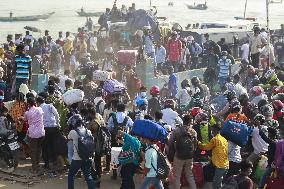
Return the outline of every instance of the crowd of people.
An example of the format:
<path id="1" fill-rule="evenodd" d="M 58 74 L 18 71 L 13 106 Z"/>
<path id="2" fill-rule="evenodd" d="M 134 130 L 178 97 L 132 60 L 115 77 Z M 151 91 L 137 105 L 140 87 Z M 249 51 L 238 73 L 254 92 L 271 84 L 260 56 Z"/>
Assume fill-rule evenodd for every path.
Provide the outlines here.
<path id="1" fill-rule="evenodd" d="M 269 48 L 267 33 L 255 26 L 253 35 L 240 45 L 241 53 L 239 71 L 233 75 L 232 66 L 239 57 L 233 57 L 231 48 L 223 38 L 218 42 L 210 41 L 210 36 L 206 33 L 204 44 L 198 44 L 191 35 L 182 39 L 177 31 L 171 31 L 165 40 L 155 41 L 151 32 L 151 27 L 147 26 L 132 34 L 124 30 L 118 35 L 101 36 L 102 28 L 108 29 L 107 21 L 118 17 L 111 14 L 118 8 L 111 10 L 107 9 L 99 21 L 101 27 L 99 31 L 93 31 L 92 20 L 88 19 L 85 27 L 79 28 L 77 33 L 66 32 L 65 38 L 60 31 L 57 39 L 50 36 L 46 29 L 44 37 L 37 39 L 27 31 L 25 36 L 20 35 L 8 36 L 7 41 L 0 49 L 0 132 L 2 136 L 12 131 L 18 133 L 22 159 L 31 158 L 32 167 L 31 172 L 36 175 L 43 171 L 65 166 L 69 169 L 68 176 L 68 188 L 73 189 L 75 176 L 82 171 L 89 189 L 99 188 L 101 175 L 106 172 L 112 172 L 111 180 L 121 176 L 121 189 L 135 189 L 134 174 L 141 174 L 145 177 L 139 188 L 146 189 L 153 187 L 157 189 L 172 187 L 178 189 L 185 183 L 181 180 L 184 176 L 192 189 L 202 186 L 203 182 L 196 174 L 200 173 L 207 181 L 211 181 L 213 189 L 237 186 L 243 189 L 252 189 L 256 183 L 260 189 L 272 178 L 271 174 L 278 172 L 278 178 L 284 179 L 284 120 L 284 87 L 284 49 L 283 36 L 278 36 Z M 153 86 L 149 89 L 143 85 L 137 75 L 134 64 L 119 64 L 116 54 L 120 49 L 138 50 L 137 64 L 143 64 L 145 59 L 151 58 L 154 67 L 153 78 L 163 75 L 170 75 L 166 93 L 162 93 L 158 86 Z M 168 132 L 167 140 L 161 141 L 135 135 L 132 131 L 133 125 L 136 120 L 150 120 L 163 126 Z M 244 146 L 240 146 L 222 136 L 221 130 L 228 121 L 245 124 L 250 131 L 249 142 Z M 132 152 L 131 160 L 114 166 L 111 160 L 111 152 L 113 147 L 122 147 L 123 152 Z M 178 83 L 176 72 L 206 67 L 203 78 L 193 77 Z M 49 80 L 43 90 L 37 93 L 29 88 L 33 82 L 33 74 L 49 74 Z M 160 154 L 164 154 L 172 167 L 167 179 L 159 179 Z M 83 157 L 81 144 L 87 141 L 95 144 L 92 156 Z M 264 173 L 255 178 L 259 160 L 267 156 L 267 162 Z M 66 102 L 65 95 L 80 91 L 83 97 L 74 103 Z M 128 20 L 135 8 L 134 3 L 129 10 L 118 11 L 121 19 Z M 93 80 L 93 72 L 98 70 L 109 75 L 109 79 Z M 107 88 L 111 79 L 121 86 L 111 91 Z M 106 160 L 104 170 L 102 159 Z M 282 143 L 282 151 L 277 148 Z M 43 167 L 39 166 L 43 162 Z"/>

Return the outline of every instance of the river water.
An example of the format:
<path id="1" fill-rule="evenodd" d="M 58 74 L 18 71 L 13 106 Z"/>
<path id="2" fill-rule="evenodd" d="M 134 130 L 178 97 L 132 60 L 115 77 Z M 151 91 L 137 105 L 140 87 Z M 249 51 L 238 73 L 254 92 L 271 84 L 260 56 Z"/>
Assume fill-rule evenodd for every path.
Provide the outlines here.
<path id="1" fill-rule="evenodd" d="M 85 22 L 85 18 L 79 17 L 75 11 L 80 9 L 83 5 L 86 11 L 97 12 L 104 11 L 106 7 L 111 7 L 113 3 L 113 0 L 0 0 L 0 16 L 9 16 L 9 12 L 12 11 L 15 16 L 22 16 L 42 14 L 50 12 L 57 12 L 47 20 L 32 22 L 22 22 L 0 23 L 0 41 L 4 40 L 7 34 L 24 33 L 23 27 L 27 25 L 36 27 L 42 30 L 49 29 L 50 33 L 55 35 L 59 31 L 74 31 Z M 195 0 L 152 0 L 152 5 L 156 5 L 158 8 L 158 16 L 167 16 L 171 20 L 179 23 L 183 26 L 189 23 L 206 22 L 225 20 L 231 20 L 236 16 L 243 16 L 245 0 L 206 0 L 209 7 L 206 11 L 191 10 L 187 9 L 186 4 L 193 4 Z M 260 22 L 265 22 L 266 16 L 265 0 L 248 0 L 247 11 L 247 17 L 257 17 Z M 272 28 L 279 28 L 280 23 L 284 23 L 284 3 L 282 4 L 270 4 L 270 20 Z M 130 6 L 132 2 L 136 3 L 136 8 L 149 8 L 149 0 L 117 0 L 118 8 L 123 4 Z M 174 3 L 174 7 L 168 7 L 168 2 L 170 1 Z M 202 3 L 205 1 L 200 0 L 196 0 L 195 3 Z"/>

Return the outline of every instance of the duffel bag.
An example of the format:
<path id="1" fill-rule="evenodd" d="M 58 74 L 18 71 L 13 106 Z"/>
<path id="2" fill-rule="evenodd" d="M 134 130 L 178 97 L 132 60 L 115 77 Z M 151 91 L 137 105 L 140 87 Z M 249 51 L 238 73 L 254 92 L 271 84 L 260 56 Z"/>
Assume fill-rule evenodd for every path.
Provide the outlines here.
<path id="1" fill-rule="evenodd" d="M 226 122 L 221 130 L 221 135 L 228 140 L 233 142 L 241 147 L 243 147 L 247 144 L 250 133 L 250 129 L 248 127 L 246 123 L 234 121 L 235 120 L 230 120 Z"/>
<path id="2" fill-rule="evenodd" d="M 118 63 L 124 65 L 135 65 L 136 63 L 137 58 L 138 54 L 138 51 L 136 50 L 121 50 L 117 52 L 117 55 Z"/>
<path id="3" fill-rule="evenodd" d="M 105 71 L 97 70 L 93 72 L 93 80 L 101 81 L 105 81 L 111 78 L 111 75 L 112 73 Z"/>
<path id="4" fill-rule="evenodd" d="M 83 101 L 84 96 L 84 92 L 82 90 L 78 89 L 71 89 L 73 90 L 69 90 L 63 94 L 62 98 L 65 104 L 66 103 L 68 106 L 73 104 L 79 102 Z"/>
<path id="5" fill-rule="evenodd" d="M 121 91 L 126 88 L 124 86 L 124 85 L 116 80 L 114 79 L 110 80 L 107 80 L 104 82 L 103 89 L 106 91 L 110 93 L 115 93 L 113 92 Z"/>
<path id="6" fill-rule="evenodd" d="M 160 141 L 163 143 L 165 143 L 168 133 L 165 128 L 161 125 L 153 121 L 149 120 L 136 120 L 133 125 L 132 132 L 136 135 L 141 137 L 150 139 Z"/>

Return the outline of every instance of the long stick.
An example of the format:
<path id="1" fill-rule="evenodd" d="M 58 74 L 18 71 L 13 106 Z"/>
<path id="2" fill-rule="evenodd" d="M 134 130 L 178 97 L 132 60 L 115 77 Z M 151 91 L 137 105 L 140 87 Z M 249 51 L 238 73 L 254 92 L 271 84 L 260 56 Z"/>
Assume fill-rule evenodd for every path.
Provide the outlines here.
<path id="1" fill-rule="evenodd" d="M 245 5 L 244 16 L 244 20 L 246 18 L 246 14 L 247 4 L 247 0 L 246 0 Z"/>
<path id="2" fill-rule="evenodd" d="M 269 55 L 271 54 L 270 51 L 270 24 L 269 13 L 269 9 L 270 1 L 268 0 L 266 0 L 266 13 L 267 25 L 267 29 L 268 35 L 267 39 L 268 51 L 269 49 L 268 54 L 268 65 L 270 65 L 271 56 Z"/>

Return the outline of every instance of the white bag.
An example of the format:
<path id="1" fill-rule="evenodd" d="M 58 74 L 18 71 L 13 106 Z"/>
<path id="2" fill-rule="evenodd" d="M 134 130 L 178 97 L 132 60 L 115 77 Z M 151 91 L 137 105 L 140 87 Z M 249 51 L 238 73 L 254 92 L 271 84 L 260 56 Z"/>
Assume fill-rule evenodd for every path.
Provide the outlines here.
<path id="1" fill-rule="evenodd" d="M 111 163 L 112 169 L 118 169 L 119 161 L 118 162 L 118 157 L 121 151 L 122 151 L 122 147 L 112 147 L 111 150 Z"/>
<path id="2" fill-rule="evenodd" d="M 105 81 L 111 78 L 111 73 L 106 71 L 97 70 L 93 72 L 93 80 L 101 81 Z"/>
<path id="3" fill-rule="evenodd" d="M 63 94 L 62 98 L 63 100 L 68 106 L 73 104 L 79 102 L 83 101 L 84 96 L 84 92 L 82 90 L 78 89 L 71 89 L 73 90 L 69 90 Z"/>

